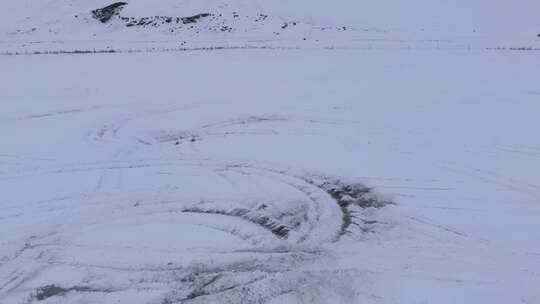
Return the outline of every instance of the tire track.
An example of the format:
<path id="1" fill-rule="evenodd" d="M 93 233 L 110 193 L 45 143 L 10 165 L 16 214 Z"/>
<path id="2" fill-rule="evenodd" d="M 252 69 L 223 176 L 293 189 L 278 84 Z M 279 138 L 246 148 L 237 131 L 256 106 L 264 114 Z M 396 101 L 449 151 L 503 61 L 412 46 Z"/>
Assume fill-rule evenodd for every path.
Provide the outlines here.
<path id="1" fill-rule="evenodd" d="M 227 303 L 251 303 L 264 302 L 285 295 L 302 298 L 320 293 L 320 286 L 326 286 L 339 291 L 337 296 L 353 301 L 354 295 L 344 282 L 351 281 L 347 271 L 304 270 L 306 266 L 315 264 L 325 256 L 325 244 L 339 241 L 343 235 L 350 233 L 353 225 L 366 224 L 356 221 L 354 208 L 380 208 L 387 204 L 374 196 L 371 189 L 360 184 L 346 183 L 338 179 L 291 170 L 256 164 L 217 161 L 196 155 L 185 159 L 141 158 L 123 161 L 127 147 L 134 155 L 157 144 L 184 142 L 196 143 L 216 134 L 238 135 L 246 132 L 234 130 L 223 133 L 224 128 L 244 127 L 256 124 L 289 122 L 290 118 L 274 115 L 245 116 L 206 124 L 189 131 L 152 133 L 150 138 L 136 135 L 123 139 L 121 130 L 135 120 L 155 117 L 176 111 L 170 108 L 127 115 L 86 134 L 93 142 L 100 144 L 116 142 L 120 147 L 110 160 L 64 164 L 56 163 L 24 172 L 7 178 L 53 174 L 68 174 L 80 172 L 99 172 L 98 188 L 83 201 L 69 198 L 53 208 L 32 211 L 57 212 L 62 208 L 75 217 L 80 212 L 92 214 L 78 219 L 76 223 L 66 224 L 65 231 L 55 236 L 55 244 L 38 253 L 38 247 L 25 247 L 25 251 L 39 256 L 40 273 L 46 274 L 60 268 L 87 275 L 85 280 L 64 284 L 53 275 L 45 285 L 30 287 L 25 280 L 13 288 L 30 290 L 30 297 L 37 301 L 56 299 L 68 302 L 81 293 L 89 294 L 100 302 L 117 293 L 138 290 L 156 290 L 163 294 L 161 304 L 214 302 Z M 144 195 L 137 192 L 117 196 L 100 191 L 112 179 L 117 187 L 121 177 L 105 178 L 109 171 L 136 175 L 148 168 L 175 168 L 179 171 L 187 167 L 195 171 L 190 174 L 213 175 L 230 182 L 231 188 L 254 187 L 257 199 L 263 199 L 255 205 L 243 200 L 229 202 L 224 198 L 206 203 L 187 202 L 180 190 L 163 193 L 157 185 L 146 185 Z M 202 227 L 234 236 L 243 246 L 220 250 L 220 245 L 196 259 L 188 254 L 185 260 L 172 258 L 179 255 L 169 249 L 149 247 L 152 242 L 110 244 L 94 240 L 102 230 L 110 231 L 146 225 L 151 229 L 158 229 L 156 223 L 171 220 L 171 227 Z M 301 199 L 271 203 L 264 202 L 264 190 L 277 191 L 286 188 Z M 129 260 L 114 264 L 114 257 L 109 261 L 96 260 L 97 256 L 110 255 L 115 257 L 126 253 L 135 263 Z M 32 275 L 27 268 L 19 268 L 15 279 Z M 134 257 L 146 256 L 157 254 L 151 263 L 140 262 Z M 30 264 L 38 262 L 28 260 L 21 255 L 15 258 L 17 263 Z M 175 217 L 179 214 L 200 215 L 200 219 Z M 105 285 L 101 282 L 113 274 L 115 281 Z M 78 236 L 88 234 L 89 241 L 84 238 L 78 243 Z M 203 199 L 207 194 L 202 186 L 200 195 Z M 51 205 L 45 200 L 38 205 Z M 119 187 L 112 192 L 123 193 Z M 137 226 L 129 221 L 137 219 Z M 179 246 L 180 253 L 186 248 Z M 169 150 L 176 149 L 171 144 Z"/>

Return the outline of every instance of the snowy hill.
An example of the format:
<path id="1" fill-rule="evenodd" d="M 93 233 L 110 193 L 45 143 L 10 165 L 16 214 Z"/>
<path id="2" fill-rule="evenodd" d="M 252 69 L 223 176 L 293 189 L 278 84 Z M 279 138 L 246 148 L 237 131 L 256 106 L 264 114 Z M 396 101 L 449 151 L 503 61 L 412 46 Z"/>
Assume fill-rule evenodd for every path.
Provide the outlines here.
<path id="1" fill-rule="evenodd" d="M 113 48 L 117 50 L 153 48 L 162 49 L 178 47 L 245 46 L 296 47 L 404 47 L 423 48 L 444 47 L 461 48 L 480 47 L 538 47 L 540 25 L 536 14 L 540 9 L 540 4 L 535 0 L 507 1 L 429 1 L 425 0 L 407 1 L 356 1 L 348 0 L 335 3 L 328 1 L 246 1 L 242 0 L 226 1 L 207 0 L 201 1 L 189 0 L 183 1 L 163 0 L 157 1 L 129 0 L 120 14 L 104 25 L 92 17 L 91 11 L 115 3 L 110 1 L 88 1 L 51 0 L 47 1 L 11 1 L 7 2 L 9 14 L 0 19 L 2 47 L 4 51 L 59 49 L 98 49 Z M 211 14 L 187 25 L 173 21 L 198 14 Z M 439 41 L 436 46 L 428 41 Z"/>

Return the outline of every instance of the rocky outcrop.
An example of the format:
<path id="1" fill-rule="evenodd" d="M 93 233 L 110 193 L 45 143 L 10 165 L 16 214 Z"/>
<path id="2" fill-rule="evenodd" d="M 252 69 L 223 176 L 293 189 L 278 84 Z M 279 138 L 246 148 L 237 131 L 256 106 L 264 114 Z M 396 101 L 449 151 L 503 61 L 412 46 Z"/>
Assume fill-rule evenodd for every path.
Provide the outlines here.
<path id="1" fill-rule="evenodd" d="M 120 16 L 120 19 L 125 22 L 127 27 L 136 26 L 145 26 L 149 25 L 156 26 L 167 23 L 177 23 L 188 24 L 197 23 L 201 19 L 212 15 L 208 13 L 201 13 L 195 15 L 184 17 L 180 17 L 158 16 L 137 18 L 131 17 L 126 17 Z M 126 2 L 117 2 L 110 5 L 92 11 L 92 16 L 97 20 L 103 23 L 107 23 L 115 16 L 119 16 L 121 11 L 128 3 Z"/>
<path id="2" fill-rule="evenodd" d="M 94 10 L 92 12 L 93 17 L 103 23 L 107 23 L 114 16 L 118 15 L 125 5 L 129 4 L 125 2 L 117 2 L 102 8 Z"/>
<path id="3" fill-rule="evenodd" d="M 181 19 L 184 24 L 195 23 L 200 19 L 206 17 L 210 16 L 210 14 L 208 13 L 203 13 L 199 14 L 187 17 L 182 17 Z"/>
<path id="4" fill-rule="evenodd" d="M 124 21 L 128 27 L 137 26 L 154 26 L 156 27 L 163 24 L 189 24 L 198 22 L 202 18 L 207 17 L 212 15 L 208 13 L 202 13 L 196 15 L 185 17 L 156 16 L 150 17 L 135 18 L 133 17 L 119 17 Z"/>

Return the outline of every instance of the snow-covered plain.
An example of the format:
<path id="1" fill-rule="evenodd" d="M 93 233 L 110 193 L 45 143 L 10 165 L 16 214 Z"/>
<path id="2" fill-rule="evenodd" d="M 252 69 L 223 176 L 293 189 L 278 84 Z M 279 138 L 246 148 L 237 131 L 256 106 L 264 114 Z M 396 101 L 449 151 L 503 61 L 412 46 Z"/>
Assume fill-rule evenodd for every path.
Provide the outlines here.
<path id="1" fill-rule="evenodd" d="M 342 7 L 318 2 L 303 12 L 301 2 L 229 1 L 156 1 L 169 9 L 133 0 L 122 13 L 130 16 L 187 15 L 222 10 L 234 17 L 217 20 L 234 30 L 214 32 L 212 23 L 177 29 L 174 35 L 161 28 L 125 29 L 117 19 L 104 26 L 91 19 L 78 23 L 65 15 L 97 8 L 108 2 L 54 0 L 33 7 L 33 1 L 16 1 L 3 19 L 0 70 L 0 304 L 43 303 L 540 303 L 540 54 L 531 15 L 537 3 L 525 1 L 516 13 L 502 1 L 491 1 L 491 13 L 482 13 L 482 1 L 438 7 L 425 1 L 410 1 L 384 13 L 384 4 L 364 4 L 373 14 L 356 15 L 362 5 L 346 0 Z M 35 55 L 31 53 L 109 49 L 118 53 Z M 493 30 L 495 15 L 514 19 L 502 31 Z M 239 23 L 233 19 L 264 14 L 268 23 L 261 25 L 247 17 Z M 448 15 L 467 10 L 459 27 Z M 37 30 L 15 32 L 28 26 Z"/>

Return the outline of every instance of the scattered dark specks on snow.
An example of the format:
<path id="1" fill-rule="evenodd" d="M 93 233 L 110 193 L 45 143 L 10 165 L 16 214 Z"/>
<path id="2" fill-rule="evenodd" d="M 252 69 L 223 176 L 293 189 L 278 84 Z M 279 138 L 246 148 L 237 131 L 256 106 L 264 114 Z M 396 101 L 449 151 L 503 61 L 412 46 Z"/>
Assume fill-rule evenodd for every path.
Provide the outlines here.
<path id="1" fill-rule="evenodd" d="M 268 18 L 268 15 L 264 14 L 259 14 L 255 20 L 255 22 L 259 22 L 264 21 Z"/>
<path id="2" fill-rule="evenodd" d="M 163 24 L 169 24 L 173 23 L 178 24 L 190 24 L 197 23 L 201 19 L 212 15 L 208 13 L 201 13 L 192 16 L 182 17 L 160 16 L 144 17 L 140 18 L 128 17 L 120 17 L 121 20 L 124 21 L 127 27 L 140 26 L 144 27 L 149 26 L 157 27 Z"/>

